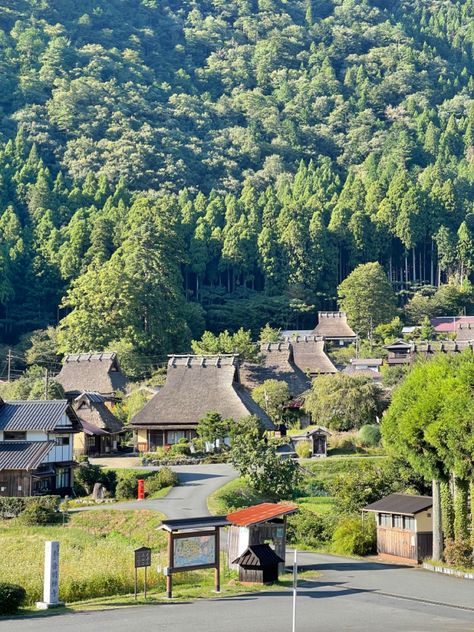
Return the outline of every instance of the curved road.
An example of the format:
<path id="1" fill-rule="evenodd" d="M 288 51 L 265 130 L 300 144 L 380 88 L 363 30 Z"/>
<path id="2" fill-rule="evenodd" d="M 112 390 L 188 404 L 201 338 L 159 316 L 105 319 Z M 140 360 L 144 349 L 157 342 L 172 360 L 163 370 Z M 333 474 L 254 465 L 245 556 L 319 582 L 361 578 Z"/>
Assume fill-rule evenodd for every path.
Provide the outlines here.
<path id="1" fill-rule="evenodd" d="M 207 507 L 207 497 L 216 490 L 231 480 L 237 477 L 237 473 L 229 464 L 210 464 L 208 465 L 192 465 L 174 466 L 170 468 L 178 474 L 180 485 L 174 488 L 163 498 L 153 500 L 131 501 L 117 503 L 103 504 L 96 506 L 80 508 L 79 511 L 88 510 L 99 510 L 150 509 L 158 511 L 164 514 L 169 518 L 178 518 L 197 517 L 209 515 Z M 158 468 L 146 468 L 150 469 L 160 469 Z"/>

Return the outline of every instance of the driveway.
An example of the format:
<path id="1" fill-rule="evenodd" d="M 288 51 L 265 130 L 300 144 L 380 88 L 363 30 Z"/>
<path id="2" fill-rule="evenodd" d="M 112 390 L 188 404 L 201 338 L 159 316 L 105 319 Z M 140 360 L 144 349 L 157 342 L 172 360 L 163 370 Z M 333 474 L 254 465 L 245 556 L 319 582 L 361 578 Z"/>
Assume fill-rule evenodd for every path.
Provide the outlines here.
<path id="1" fill-rule="evenodd" d="M 318 568 L 323 574 L 317 581 L 300 582 L 297 604 L 297 632 L 412 632 L 472 632 L 474 628 L 473 582 L 429 573 L 423 570 L 324 555 L 300 553 L 300 566 L 304 568 Z M 158 630 L 162 632 L 222 632 L 289 632 L 291 628 L 292 594 L 290 589 L 282 592 L 269 590 L 265 593 L 257 593 L 207 601 L 156 605 L 97 612 L 88 612 L 0 622 L 0 632 L 82 632 L 86 630 L 99 630 L 103 632 L 142 632 L 146 630 Z"/>
<path id="2" fill-rule="evenodd" d="M 196 517 L 209 515 L 207 507 L 207 497 L 216 490 L 237 476 L 237 472 L 228 464 L 210 464 L 208 465 L 192 465 L 174 466 L 170 468 L 178 474 L 180 485 L 172 489 L 166 497 L 154 500 L 131 501 L 107 504 L 81 508 L 80 511 L 93 510 L 149 509 L 158 511 L 164 514 L 169 518 L 177 518 Z M 160 469 L 158 468 L 146 468 L 150 469 Z"/>

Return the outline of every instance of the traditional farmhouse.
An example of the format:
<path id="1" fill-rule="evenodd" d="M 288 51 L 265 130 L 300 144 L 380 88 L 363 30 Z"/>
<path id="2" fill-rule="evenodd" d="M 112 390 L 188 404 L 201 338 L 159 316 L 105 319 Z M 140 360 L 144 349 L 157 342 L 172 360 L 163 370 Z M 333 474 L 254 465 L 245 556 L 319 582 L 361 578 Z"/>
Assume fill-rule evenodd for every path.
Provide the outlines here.
<path id="1" fill-rule="evenodd" d="M 240 370 L 241 383 L 250 390 L 260 385 L 266 380 L 273 379 L 286 382 L 291 396 L 296 397 L 300 395 L 310 387 L 310 380 L 306 374 L 295 364 L 293 356 L 293 347 L 291 342 L 264 343 L 260 347 L 260 352 L 259 361 L 255 362 L 244 362 Z"/>
<path id="2" fill-rule="evenodd" d="M 324 350 L 325 343 L 322 339 L 316 336 L 311 335 L 302 337 L 298 336 L 291 340 L 293 355 L 293 359 L 294 363 L 301 371 L 312 379 L 319 375 L 330 374 L 334 374 L 338 372 L 336 368 Z"/>
<path id="3" fill-rule="evenodd" d="M 65 356 L 61 370 L 55 379 L 63 386 L 67 398 L 74 398 L 85 392 L 95 392 L 112 399 L 117 393 L 125 390 L 127 379 L 121 370 L 116 352 L 105 352 L 103 353 L 88 353 L 69 355 Z"/>
<path id="4" fill-rule="evenodd" d="M 445 316 L 443 317 L 434 317 L 430 319 L 431 324 L 434 329 L 436 335 L 440 337 L 448 337 L 449 334 L 456 334 L 459 325 L 466 325 L 470 324 L 474 328 L 474 316 Z"/>
<path id="5" fill-rule="evenodd" d="M 388 352 L 388 357 L 387 362 L 389 366 L 401 364 L 410 364 L 418 357 L 429 357 L 436 353 L 460 353 L 467 349 L 474 350 L 474 340 L 463 340 L 425 341 L 408 343 L 402 340 L 398 340 L 384 347 Z"/>
<path id="6" fill-rule="evenodd" d="M 318 323 L 312 332 L 312 334 L 325 338 L 323 340 L 334 342 L 341 346 L 355 342 L 357 337 L 356 334 L 347 323 L 347 316 L 345 312 L 318 312 Z"/>
<path id="7" fill-rule="evenodd" d="M 413 346 L 412 344 L 399 339 L 389 344 L 384 346 L 388 353 L 388 357 L 387 362 L 389 366 L 392 366 L 402 364 L 410 364 L 412 360 Z"/>
<path id="8" fill-rule="evenodd" d="M 310 443 L 311 449 L 311 457 L 327 457 L 327 440 L 331 433 L 325 428 L 319 426 L 301 434 L 291 436 L 291 440 L 295 446 L 300 442 L 307 441 Z"/>
<path id="9" fill-rule="evenodd" d="M 369 377 L 375 381 L 380 381 L 382 377 L 380 370 L 382 363 L 382 359 L 365 359 L 355 358 L 350 360 L 350 364 L 344 368 L 343 373 L 354 376 L 362 375 L 363 376 Z"/>
<path id="10" fill-rule="evenodd" d="M 122 424 L 110 409 L 105 397 L 97 393 L 91 392 L 86 392 L 75 398 L 72 405 L 80 420 L 83 430 L 74 436 L 74 455 L 97 456 L 117 452 L 121 436 L 124 431 Z"/>
<path id="11" fill-rule="evenodd" d="M 399 557 L 418 562 L 432 555 L 433 534 L 432 523 L 432 498 L 425 496 L 416 496 L 404 494 L 392 494 L 365 507 L 363 511 L 375 513 L 377 522 L 377 553 Z"/>
<path id="12" fill-rule="evenodd" d="M 241 419 L 250 415 L 258 416 L 268 430 L 275 430 L 274 425 L 268 416 L 252 399 L 240 382 L 238 359 L 238 355 L 186 356 L 173 355 L 169 358 L 166 384 L 131 421 L 131 426 L 135 432 L 136 446 L 139 451 L 151 451 L 161 446 L 177 443 L 181 438 L 190 439 L 196 436 L 196 429 L 199 421 L 210 411 L 216 411 L 224 418 Z"/>
<path id="13" fill-rule="evenodd" d="M 54 493 L 63 495 L 71 493 L 73 481 L 73 435 L 81 430 L 79 418 L 66 400 L 40 401 L 16 401 L 4 402 L 0 399 L 0 496 L 28 496 Z"/>

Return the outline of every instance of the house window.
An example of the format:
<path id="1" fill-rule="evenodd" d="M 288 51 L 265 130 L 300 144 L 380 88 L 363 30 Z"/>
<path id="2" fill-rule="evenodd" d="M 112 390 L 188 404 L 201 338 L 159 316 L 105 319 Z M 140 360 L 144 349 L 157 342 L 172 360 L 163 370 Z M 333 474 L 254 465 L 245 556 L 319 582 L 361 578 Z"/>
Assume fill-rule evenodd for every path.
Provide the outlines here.
<path id="1" fill-rule="evenodd" d="M 394 514 L 393 517 L 393 527 L 402 529 L 403 527 L 403 517 L 400 515 Z"/>
<path id="2" fill-rule="evenodd" d="M 185 438 L 186 438 L 186 434 L 185 431 L 168 431 L 167 434 L 167 443 L 170 444 L 174 444 L 178 443 L 180 439 Z"/>
<path id="3" fill-rule="evenodd" d="M 379 525 L 382 526 L 387 527 L 391 527 L 392 525 L 392 518 L 391 514 L 388 514 L 383 513 L 379 514 Z"/>
<path id="4" fill-rule="evenodd" d="M 69 487 L 69 482 L 70 476 L 69 478 L 70 473 L 69 469 L 65 468 L 56 468 L 56 489 Z"/>
<path id="5" fill-rule="evenodd" d="M 70 443 L 70 439 L 69 435 L 65 436 L 56 436 L 55 439 L 55 444 L 58 446 L 68 446 Z"/>
<path id="6" fill-rule="evenodd" d="M 7 441 L 26 441 L 26 432 L 12 431 L 5 431 L 4 434 L 4 440 Z"/>
<path id="7" fill-rule="evenodd" d="M 415 531 L 416 529 L 416 525 L 415 518 L 413 517 L 408 516 L 404 516 L 403 520 L 404 526 L 403 528 L 407 530 Z"/>

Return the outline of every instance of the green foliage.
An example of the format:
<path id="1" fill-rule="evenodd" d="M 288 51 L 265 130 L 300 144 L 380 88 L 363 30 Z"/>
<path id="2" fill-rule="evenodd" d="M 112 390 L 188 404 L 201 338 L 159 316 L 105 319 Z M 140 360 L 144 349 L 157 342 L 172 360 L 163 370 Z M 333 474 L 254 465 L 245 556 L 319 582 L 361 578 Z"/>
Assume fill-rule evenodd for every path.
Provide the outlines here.
<path id="1" fill-rule="evenodd" d="M 5 400 L 35 400 L 54 399 L 64 399 L 64 391 L 61 385 L 53 379 L 48 378 L 48 389 L 46 393 L 46 378 L 45 369 L 37 365 L 33 365 L 27 369 L 18 379 L 0 385 L 0 396 Z"/>
<path id="2" fill-rule="evenodd" d="M 347 516 L 340 520 L 332 536 L 332 550 L 337 553 L 344 555 L 352 555 L 363 556 L 375 552 L 376 538 L 376 530 L 374 516 L 365 516 L 364 518 Z"/>
<path id="3" fill-rule="evenodd" d="M 58 511 L 60 500 L 60 496 L 42 496 L 40 497 L 0 497 L 0 519 L 8 519 L 18 517 L 33 505 L 34 509 L 29 513 L 33 516 L 36 510 L 50 517 L 53 514 Z"/>
<path id="4" fill-rule="evenodd" d="M 399 316 L 397 316 L 388 323 L 382 323 L 376 326 L 374 330 L 374 338 L 378 340 L 384 344 L 388 344 L 394 341 L 402 336 L 402 332 L 403 324 Z"/>
<path id="5" fill-rule="evenodd" d="M 380 388 L 376 385 L 370 377 L 360 376 L 352 376 L 340 373 L 335 375 L 321 376 L 314 380 L 311 390 L 305 399 L 304 410 L 310 414 L 314 422 L 338 430 L 348 430 L 352 428 L 359 428 L 365 424 L 375 422 L 376 417 L 382 410 L 382 401 Z"/>
<path id="6" fill-rule="evenodd" d="M 445 542 L 444 553 L 445 562 L 455 567 L 468 568 L 472 568 L 472 547 L 468 538 L 456 539 L 458 540 L 449 539 Z"/>
<path id="7" fill-rule="evenodd" d="M 358 433 L 358 438 L 361 445 L 364 446 L 374 447 L 380 444 L 381 437 L 380 424 L 368 424 L 361 427 Z"/>
<path id="8" fill-rule="evenodd" d="M 385 322 L 389 319 L 395 317 L 396 311 L 395 294 L 384 270 L 379 263 L 368 263 L 358 266 L 338 287 L 339 307 L 348 314 L 348 319 L 355 332 L 363 336 L 371 335 L 373 328 Z"/>
<path id="9" fill-rule="evenodd" d="M 284 411 L 283 407 L 290 400 L 290 394 L 288 385 L 286 382 L 274 379 L 269 379 L 253 389 L 251 395 L 254 400 L 269 416 L 275 422 L 281 422 Z"/>
<path id="10" fill-rule="evenodd" d="M 316 548 L 326 545 L 331 541 L 334 528 L 337 521 L 337 517 L 331 514 L 327 515 L 316 515 L 311 511 L 300 508 L 299 512 L 288 517 L 287 528 L 287 538 L 289 543 L 294 545 L 303 544 L 305 547 Z"/>
<path id="11" fill-rule="evenodd" d="M 309 441 L 298 441 L 295 446 L 295 450 L 299 458 L 306 459 L 311 457 L 312 451 L 311 442 Z"/>
<path id="12" fill-rule="evenodd" d="M 278 342 L 280 338 L 280 329 L 272 328 L 269 323 L 266 323 L 264 327 L 261 328 L 259 336 L 259 343 L 269 343 Z"/>
<path id="13" fill-rule="evenodd" d="M 45 525 L 51 523 L 55 517 L 55 513 L 38 498 L 33 500 L 26 505 L 19 518 L 22 524 L 31 526 L 36 525 Z"/>
<path id="14" fill-rule="evenodd" d="M 235 334 L 231 334 L 226 330 L 222 332 L 217 336 L 206 330 L 199 341 L 194 340 L 190 343 L 195 354 L 227 354 L 238 353 L 241 361 L 248 360 L 255 360 L 258 351 L 252 341 L 252 335 L 251 331 L 240 328 Z"/>
<path id="15" fill-rule="evenodd" d="M 162 467 L 158 472 L 146 478 L 144 483 L 145 493 L 146 496 L 150 496 L 162 489 L 166 487 L 170 487 L 175 486 L 179 483 L 177 474 L 167 467 Z"/>
<path id="16" fill-rule="evenodd" d="M 210 411 L 198 422 L 197 431 L 198 437 L 204 441 L 215 444 L 217 440 L 222 440 L 228 436 L 234 423 L 233 419 L 223 419 L 219 413 Z"/>
<path id="17" fill-rule="evenodd" d="M 23 587 L 15 584 L 11 584 L 4 582 L 0 582 L 0 615 L 15 614 L 25 601 L 26 597 L 26 592 Z"/>
<path id="18" fill-rule="evenodd" d="M 114 495 L 117 482 L 117 476 L 115 470 L 108 470 L 104 471 L 100 466 L 91 464 L 87 461 L 81 463 L 79 467 L 75 470 L 74 479 L 74 487 L 76 494 L 85 495 L 89 495 L 91 494 L 96 483 L 101 483 L 110 494 Z"/>

